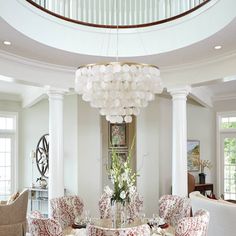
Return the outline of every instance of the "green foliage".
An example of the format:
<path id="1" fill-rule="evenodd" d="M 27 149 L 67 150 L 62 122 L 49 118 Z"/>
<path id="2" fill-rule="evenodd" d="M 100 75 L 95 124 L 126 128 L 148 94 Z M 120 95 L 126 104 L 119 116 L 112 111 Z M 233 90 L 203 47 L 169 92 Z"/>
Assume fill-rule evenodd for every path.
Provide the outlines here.
<path id="1" fill-rule="evenodd" d="M 125 161 L 119 156 L 119 152 L 118 154 L 115 149 L 112 149 L 112 161 L 111 168 L 109 171 L 110 177 L 111 175 L 111 180 L 114 186 L 114 191 L 112 196 L 112 200 L 113 200 L 124 203 L 125 201 L 129 201 L 130 199 L 129 200 L 130 189 L 135 185 L 137 174 L 133 172 L 133 171 L 131 167 L 131 160 L 134 142 L 134 139 L 131 146 L 131 148 L 128 153 L 128 155 Z"/>
<path id="2" fill-rule="evenodd" d="M 224 150 L 225 162 L 226 164 L 235 165 L 236 163 L 236 139 L 234 138 L 225 138 L 224 141 Z"/>
<path id="3" fill-rule="evenodd" d="M 233 122 L 222 122 L 221 124 L 221 128 L 224 129 L 232 129 L 236 128 L 236 122 L 232 121 Z"/>

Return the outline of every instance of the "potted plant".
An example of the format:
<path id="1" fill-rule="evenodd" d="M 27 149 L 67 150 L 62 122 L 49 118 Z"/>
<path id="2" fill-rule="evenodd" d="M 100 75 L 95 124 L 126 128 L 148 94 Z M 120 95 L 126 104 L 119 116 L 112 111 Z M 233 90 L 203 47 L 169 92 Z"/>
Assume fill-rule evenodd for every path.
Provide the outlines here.
<path id="1" fill-rule="evenodd" d="M 198 162 L 200 168 L 199 179 L 199 183 L 201 184 L 205 184 L 205 179 L 206 175 L 204 171 L 205 169 L 206 168 L 211 169 L 212 167 L 211 161 L 209 160 L 199 160 L 199 164 Z"/>

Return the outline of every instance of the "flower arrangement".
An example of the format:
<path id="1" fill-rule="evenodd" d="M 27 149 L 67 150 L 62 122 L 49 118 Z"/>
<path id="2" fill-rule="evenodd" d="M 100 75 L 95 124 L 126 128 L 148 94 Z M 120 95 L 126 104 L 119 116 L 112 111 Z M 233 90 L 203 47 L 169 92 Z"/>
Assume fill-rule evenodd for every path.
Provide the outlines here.
<path id="1" fill-rule="evenodd" d="M 104 190 L 107 194 L 111 196 L 111 202 L 115 201 L 120 203 L 125 204 L 125 202 L 130 202 L 130 200 L 132 196 L 136 191 L 135 182 L 138 175 L 132 171 L 131 164 L 131 152 L 133 145 L 132 146 L 125 161 L 119 156 L 119 155 L 114 148 L 112 151 L 112 157 L 111 155 L 112 162 L 111 167 L 108 171 L 109 175 L 110 175 L 111 181 L 114 187 L 114 190 L 111 190 L 107 185 Z"/>
<path id="2" fill-rule="evenodd" d="M 200 160 L 199 159 L 198 164 L 200 167 L 200 173 L 204 173 L 204 169 L 206 168 L 211 169 L 213 165 L 212 164 L 210 160 Z"/>

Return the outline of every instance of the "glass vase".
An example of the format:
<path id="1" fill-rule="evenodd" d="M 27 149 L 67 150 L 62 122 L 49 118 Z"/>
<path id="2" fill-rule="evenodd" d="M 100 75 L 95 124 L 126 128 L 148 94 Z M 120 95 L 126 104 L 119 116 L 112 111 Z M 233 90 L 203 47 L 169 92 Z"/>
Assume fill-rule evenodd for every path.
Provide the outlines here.
<path id="1" fill-rule="evenodd" d="M 119 228 L 123 226 L 126 222 L 126 204 L 122 202 L 118 201 L 112 201 L 112 223 L 114 228 Z"/>

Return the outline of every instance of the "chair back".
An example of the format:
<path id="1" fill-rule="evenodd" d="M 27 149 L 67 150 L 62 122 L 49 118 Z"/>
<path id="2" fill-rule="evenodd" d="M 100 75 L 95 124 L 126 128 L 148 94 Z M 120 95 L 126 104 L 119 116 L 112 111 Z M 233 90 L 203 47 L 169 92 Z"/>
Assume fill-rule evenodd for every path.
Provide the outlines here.
<path id="1" fill-rule="evenodd" d="M 111 199 L 110 195 L 106 194 L 108 193 L 103 193 L 100 199 L 98 204 L 99 206 L 100 218 L 103 219 L 107 219 L 111 218 Z"/>
<path id="2" fill-rule="evenodd" d="M 141 197 L 137 191 L 132 195 L 132 196 L 128 205 L 127 203 L 127 211 L 130 220 L 132 220 L 138 217 L 140 211 L 143 205 L 143 201 Z M 107 219 L 111 218 L 111 196 L 106 193 L 103 193 L 99 201 L 99 205 L 100 217 L 102 219 Z"/>
<path id="3" fill-rule="evenodd" d="M 28 191 L 27 189 L 23 191 L 22 191 L 18 197 L 11 203 L 6 205 L 0 205 L 0 235 L 15 236 L 22 236 L 26 234 L 26 217 L 28 202 Z"/>
<path id="4" fill-rule="evenodd" d="M 205 210 L 201 209 L 194 214 L 194 217 L 186 217 L 180 220 L 176 228 L 175 235 L 176 236 L 207 236 L 207 232 L 209 223 L 210 216 L 209 218 L 209 212 Z"/>
<path id="5" fill-rule="evenodd" d="M 160 198 L 159 203 L 159 213 L 160 217 L 164 219 L 165 221 L 166 222 L 175 227 L 180 219 L 185 218 L 183 217 L 188 217 L 190 216 L 191 208 L 190 201 L 189 199 L 185 197 L 181 197 L 176 195 L 164 195 Z"/>
<path id="6" fill-rule="evenodd" d="M 39 212 L 35 211 L 36 212 L 32 212 L 28 219 L 29 232 L 31 236 L 38 236 L 42 235 L 47 236 L 61 236 L 63 235 L 61 226 L 60 225 L 56 220 L 47 218 L 44 218 Z"/>
<path id="7" fill-rule="evenodd" d="M 188 174 L 188 194 L 194 191 L 195 189 L 195 179 L 193 175 L 189 173 Z"/>
<path id="8" fill-rule="evenodd" d="M 56 198 L 50 200 L 50 205 L 51 209 L 52 217 L 54 220 L 58 221 L 62 228 L 63 229 L 67 227 L 67 226 L 71 226 L 74 222 L 77 216 L 79 216 L 82 214 L 84 205 L 82 201 L 79 196 L 66 196 L 62 197 Z"/>

